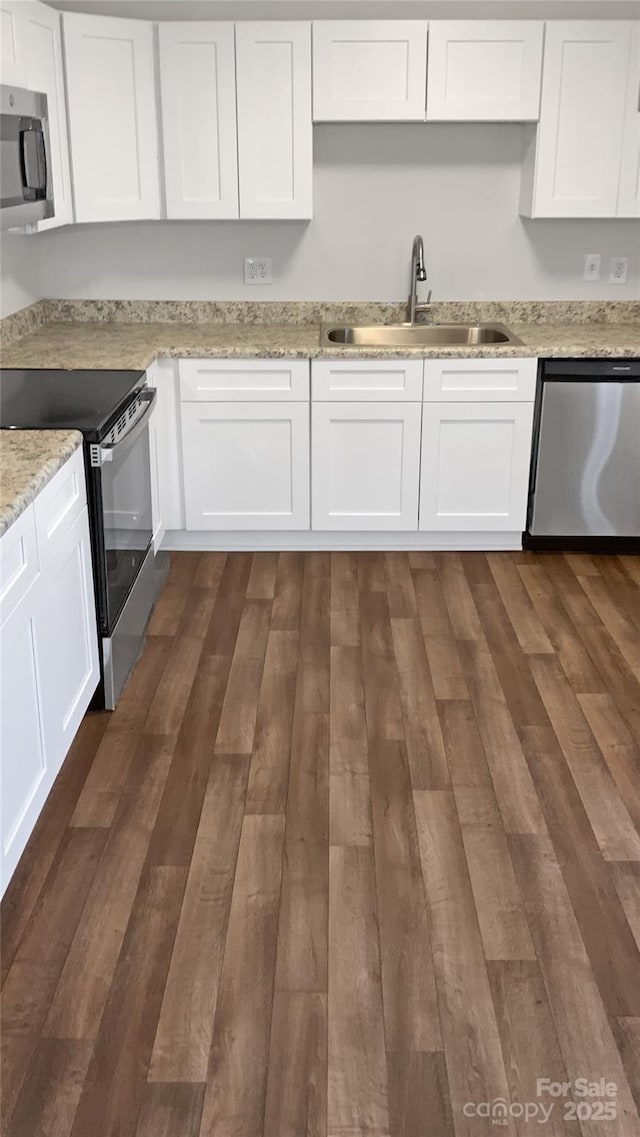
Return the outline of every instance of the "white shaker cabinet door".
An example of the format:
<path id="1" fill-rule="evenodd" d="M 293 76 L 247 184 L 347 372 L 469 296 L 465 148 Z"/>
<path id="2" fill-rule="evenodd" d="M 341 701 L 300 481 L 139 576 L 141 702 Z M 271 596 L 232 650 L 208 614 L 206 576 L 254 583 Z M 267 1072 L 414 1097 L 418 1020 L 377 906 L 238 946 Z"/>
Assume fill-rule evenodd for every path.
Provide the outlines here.
<path id="1" fill-rule="evenodd" d="M 615 217 L 618 209 L 618 194 L 628 70 L 631 23 L 623 21 L 577 21 L 549 21 L 546 26 L 540 120 L 524 161 L 521 213 L 534 217 Z"/>
<path id="2" fill-rule="evenodd" d="M 77 222 L 88 222 L 151 219 L 160 217 L 156 100 L 154 70 L 153 25 L 147 21 L 64 12 L 63 21 L 73 187 Z"/>
<path id="3" fill-rule="evenodd" d="M 508 21 L 461 20 L 457 21 L 431 21 L 429 28 L 429 52 L 426 120 L 479 121 L 537 120 L 539 111 L 544 24 L 540 21 Z"/>
<path id="4" fill-rule="evenodd" d="M 20 0 L 0 0 L 0 65 L 1 83 L 11 86 L 25 87 L 27 83 L 26 70 L 26 61 L 23 53 L 19 27 L 21 17 L 20 12 L 21 5 Z"/>
<path id="5" fill-rule="evenodd" d="M 425 121 L 425 107 L 427 63 L 427 21 L 414 20 L 340 20 L 336 21 L 315 21 L 313 26 L 313 121 Z"/>
<path id="6" fill-rule="evenodd" d="M 372 403 L 318 402 L 312 408 L 312 529 L 317 530 L 367 531 L 380 530 L 416 531 L 418 519 L 421 405 L 417 403 Z"/>
<path id="7" fill-rule="evenodd" d="M 259 23 L 249 22 L 236 24 L 236 70 L 240 217 L 248 219 L 310 219 L 312 215 L 311 32 L 311 24 L 304 22 L 273 22 Z"/>
<path id="8" fill-rule="evenodd" d="M 420 507 L 420 529 L 424 531 L 518 531 L 525 527 L 533 412 L 533 403 L 456 403 L 425 403 L 423 413 Z"/>
<path id="9" fill-rule="evenodd" d="M 181 408 L 184 475 L 186 528 L 190 530 L 296 530 L 309 529 L 309 403 L 212 402 L 208 403 L 183 403 Z"/>
<path id="10" fill-rule="evenodd" d="M 68 751 L 100 678 L 95 607 L 87 510 L 86 505 L 71 526 L 48 556 L 43 570 L 46 574 L 46 595 L 50 600 L 43 609 L 39 624 L 39 656 L 42 681 L 42 699 L 47 742 L 55 777 Z"/>
<path id="11" fill-rule="evenodd" d="M 2 776 L 1 812 L 1 893 L 5 890 L 45 800 L 51 783 L 45 726 L 41 705 L 42 685 L 39 663 L 38 621 L 36 607 L 37 587 L 36 583 L 0 629 L 0 650 L 2 658 L 2 673 L 0 677 L 0 752 Z"/>
<path id="12" fill-rule="evenodd" d="M 640 217 L 640 21 L 632 25 L 626 107 L 623 133 L 618 204 L 618 216 L 628 218 Z"/>
<path id="13" fill-rule="evenodd" d="M 162 111 L 164 168 L 167 218 L 198 219 L 237 218 L 239 214 L 236 127 L 235 44 L 233 23 L 196 22 L 166 22 L 158 24 Z"/>
<path id="14" fill-rule="evenodd" d="M 37 0 L 28 0 L 20 3 L 20 19 L 18 27 L 20 49 L 26 63 L 26 84 L 30 88 L 47 94 L 50 143 L 55 212 L 55 216 L 36 222 L 35 228 L 37 232 L 73 222 L 73 215 L 65 86 L 62 55 L 61 24 L 60 13 Z"/>

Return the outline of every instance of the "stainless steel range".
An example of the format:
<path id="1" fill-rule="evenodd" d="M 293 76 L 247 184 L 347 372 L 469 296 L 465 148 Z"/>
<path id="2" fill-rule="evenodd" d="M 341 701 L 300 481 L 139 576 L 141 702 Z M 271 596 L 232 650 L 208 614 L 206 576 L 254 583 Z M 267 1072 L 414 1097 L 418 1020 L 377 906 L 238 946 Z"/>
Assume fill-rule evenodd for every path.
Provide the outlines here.
<path id="1" fill-rule="evenodd" d="M 155 390 L 146 387 L 146 374 L 142 371 L 0 370 L 0 427 L 27 429 L 77 429 L 83 433 L 98 624 L 101 636 L 102 681 L 94 704 L 113 709 L 144 643 L 146 625 L 168 567 L 167 554 L 154 555 L 152 540 L 152 509 L 149 440 L 149 421 L 155 401 Z"/>

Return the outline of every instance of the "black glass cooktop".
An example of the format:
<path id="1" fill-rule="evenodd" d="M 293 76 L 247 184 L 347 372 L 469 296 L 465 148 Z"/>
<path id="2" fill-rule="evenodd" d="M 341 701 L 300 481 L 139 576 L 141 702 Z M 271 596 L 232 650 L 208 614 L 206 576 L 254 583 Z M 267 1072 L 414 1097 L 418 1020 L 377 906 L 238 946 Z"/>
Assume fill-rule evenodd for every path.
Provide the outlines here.
<path id="1" fill-rule="evenodd" d="M 47 369 L 0 369 L 0 427 L 14 429 L 76 429 L 82 432 L 87 442 L 98 442 L 106 435 L 119 417 L 134 391 L 144 384 L 145 371 L 110 371 Z"/>

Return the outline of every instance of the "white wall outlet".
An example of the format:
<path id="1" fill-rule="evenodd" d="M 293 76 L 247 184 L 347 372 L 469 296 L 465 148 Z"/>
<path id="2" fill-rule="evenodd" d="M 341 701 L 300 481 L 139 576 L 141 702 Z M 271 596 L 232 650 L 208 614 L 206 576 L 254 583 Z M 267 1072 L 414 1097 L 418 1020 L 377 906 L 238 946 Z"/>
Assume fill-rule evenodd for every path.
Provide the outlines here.
<path id="1" fill-rule="evenodd" d="M 245 284 L 272 284 L 271 257 L 244 257 L 244 280 Z"/>
<path id="2" fill-rule="evenodd" d="M 628 257 L 612 257 L 610 263 L 609 283 L 614 284 L 624 284 L 627 282 L 628 270 Z"/>
<path id="3" fill-rule="evenodd" d="M 597 281 L 600 279 L 601 267 L 601 254 L 597 253 L 592 253 L 584 255 L 583 274 L 583 281 Z"/>

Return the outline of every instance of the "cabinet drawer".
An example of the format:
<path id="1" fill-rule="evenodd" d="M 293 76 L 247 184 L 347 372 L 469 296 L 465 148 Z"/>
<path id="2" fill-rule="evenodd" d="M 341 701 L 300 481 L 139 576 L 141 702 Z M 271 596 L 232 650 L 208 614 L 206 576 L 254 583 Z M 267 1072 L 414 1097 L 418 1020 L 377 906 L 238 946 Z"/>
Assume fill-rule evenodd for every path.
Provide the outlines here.
<path id="1" fill-rule="evenodd" d="M 309 401 L 309 362 L 305 360 L 283 360 L 279 359 L 261 360 L 246 359 L 222 360 L 182 359 L 179 363 L 181 401 Z"/>
<path id="2" fill-rule="evenodd" d="M 423 360 L 385 360 L 361 360 L 313 361 L 312 366 L 312 392 L 314 401 L 341 401 L 356 402 L 372 400 L 378 402 L 421 401 L 423 384 Z"/>
<path id="3" fill-rule="evenodd" d="M 424 402 L 511 401 L 534 401 L 537 371 L 537 359 L 504 359 L 466 359 L 426 360 L 424 374 Z"/>
<path id="4" fill-rule="evenodd" d="M 0 538 L 0 625 L 5 620 L 20 602 L 35 579 L 39 571 L 35 515 L 34 508 L 31 504 Z"/>
<path id="5" fill-rule="evenodd" d="M 79 448 L 57 473 L 37 497 L 34 504 L 40 564 L 44 564 L 51 550 L 69 529 L 86 504 L 86 493 L 83 456 L 82 448 Z"/>

